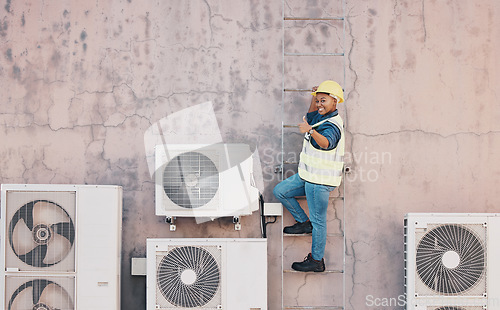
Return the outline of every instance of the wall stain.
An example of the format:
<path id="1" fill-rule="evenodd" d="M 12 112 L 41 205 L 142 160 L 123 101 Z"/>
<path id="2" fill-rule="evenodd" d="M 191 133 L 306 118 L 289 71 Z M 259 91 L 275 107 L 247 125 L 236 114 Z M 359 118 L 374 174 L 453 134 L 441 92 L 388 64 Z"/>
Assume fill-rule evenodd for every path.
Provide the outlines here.
<path id="1" fill-rule="evenodd" d="M 87 34 L 85 30 L 83 30 L 80 35 L 80 39 L 82 42 L 85 41 L 86 37 L 87 39 Z"/>
<path id="2" fill-rule="evenodd" d="M 0 36 L 4 37 L 8 34 L 6 32 L 8 29 L 8 24 L 6 20 L 4 19 L 3 23 L 0 24 Z"/>
<path id="3" fill-rule="evenodd" d="M 57 51 L 55 51 L 51 57 L 51 63 L 55 66 L 57 66 L 60 62 L 61 58 L 61 54 Z"/>
<path id="4" fill-rule="evenodd" d="M 7 0 L 6 5 L 4 7 L 6 11 L 10 13 L 11 12 L 10 10 L 11 6 L 10 8 L 11 4 L 11 0 Z"/>
<path id="5" fill-rule="evenodd" d="M 21 79 L 21 69 L 16 65 L 14 65 L 13 68 L 12 72 L 13 78 L 20 81 Z"/>
<path id="6" fill-rule="evenodd" d="M 5 54 L 6 58 L 11 62 L 13 61 L 12 53 L 12 49 L 11 48 L 7 49 L 7 50 Z"/>

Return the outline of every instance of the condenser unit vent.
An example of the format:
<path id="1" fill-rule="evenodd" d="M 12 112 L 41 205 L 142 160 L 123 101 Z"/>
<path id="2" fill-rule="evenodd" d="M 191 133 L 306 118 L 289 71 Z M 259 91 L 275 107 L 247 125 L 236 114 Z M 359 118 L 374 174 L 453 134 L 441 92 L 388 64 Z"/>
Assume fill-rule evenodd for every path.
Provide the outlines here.
<path id="1" fill-rule="evenodd" d="M 157 279 L 158 289 L 164 299 L 171 305 L 176 307 L 187 308 L 203 307 L 216 308 L 222 304 L 220 288 L 221 280 L 221 247 L 193 246 L 181 246 L 172 248 L 167 253 L 158 255 Z"/>
<path id="2" fill-rule="evenodd" d="M 6 292 L 7 301 L 6 306 L 6 310 L 16 310 L 33 309 L 37 310 L 56 309 L 72 310 L 75 309 L 75 279 L 62 277 L 18 277 L 14 278 L 8 278 Z"/>
<path id="3" fill-rule="evenodd" d="M 214 218 L 228 216 L 248 215 L 258 209 L 258 190 L 255 186 L 253 178 L 253 158 L 248 145 L 240 144 L 227 144 L 197 145 L 184 144 L 180 145 L 157 145 L 155 151 L 155 202 L 157 215 L 171 218 L 176 217 L 199 217 Z"/>
<path id="4" fill-rule="evenodd" d="M 163 171 L 162 178 L 163 189 L 166 196 L 175 204 L 180 207 L 189 209 L 194 208 L 199 208 L 205 206 L 216 197 L 219 187 L 219 171 L 216 164 L 218 161 L 216 154 L 212 154 L 212 159 L 199 152 L 187 152 L 178 155 L 168 162 Z"/>
<path id="5" fill-rule="evenodd" d="M 147 310 L 166 309 L 188 309 L 207 310 L 230 309 L 267 309 L 267 244 L 266 239 L 187 239 L 147 239 Z"/>
<path id="6" fill-rule="evenodd" d="M 461 309 L 466 310 L 486 307 L 500 296 L 498 291 L 500 287 L 497 280 L 500 275 L 500 268 L 496 267 L 496 262 L 500 256 L 500 251 L 493 246 L 500 235 L 500 216 L 496 214 L 458 214 L 436 213 L 432 214 L 410 213 L 405 216 L 405 281 L 407 301 L 407 309 L 424 309 L 428 310 L 449 309 Z"/>
<path id="7" fill-rule="evenodd" d="M 420 238 L 417 248 L 416 255 L 416 264 L 417 274 L 423 285 L 437 294 L 448 295 L 466 294 L 473 291 L 476 286 L 482 284 L 478 289 L 477 294 L 481 295 L 485 292 L 486 261 L 485 228 L 480 225 L 476 230 L 481 231 L 478 233 L 474 232 L 473 227 L 479 225 L 447 224 L 442 224 L 427 230 L 425 234 Z M 428 294 L 435 295 L 429 292 Z"/>
<path id="8" fill-rule="evenodd" d="M 75 229 L 73 220 L 64 207 L 50 200 L 33 200 L 20 207 L 10 219 L 8 226 L 8 239 L 12 252 L 19 260 L 28 265 L 37 268 L 42 268 L 55 265 L 62 261 L 70 252 L 73 248 L 75 237 Z"/>

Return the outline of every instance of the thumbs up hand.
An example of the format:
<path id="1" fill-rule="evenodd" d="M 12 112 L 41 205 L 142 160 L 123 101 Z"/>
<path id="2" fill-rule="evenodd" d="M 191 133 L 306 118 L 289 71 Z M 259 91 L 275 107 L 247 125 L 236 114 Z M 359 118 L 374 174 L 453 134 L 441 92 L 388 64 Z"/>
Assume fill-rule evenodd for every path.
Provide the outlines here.
<path id="1" fill-rule="evenodd" d="M 299 127 L 300 132 L 303 133 L 309 132 L 312 128 L 307 122 L 307 120 L 305 116 L 303 116 L 303 122 L 298 125 Z"/>

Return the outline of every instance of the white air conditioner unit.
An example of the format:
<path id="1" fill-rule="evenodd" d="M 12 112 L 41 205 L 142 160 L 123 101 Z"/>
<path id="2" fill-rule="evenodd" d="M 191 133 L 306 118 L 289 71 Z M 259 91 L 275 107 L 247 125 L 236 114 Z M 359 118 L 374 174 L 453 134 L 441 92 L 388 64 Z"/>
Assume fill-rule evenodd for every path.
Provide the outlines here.
<path id="1" fill-rule="evenodd" d="M 5 310 L 31 309 L 36 310 L 59 309 L 86 310 L 120 310 L 121 215 L 122 209 L 122 188 L 117 186 L 71 185 L 37 185 L 3 184 L 1 188 L 1 208 L 0 285 L 0 302 Z"/>
<path id="2" fill-rule="evenodd" d="M 250 310 L 267 310 L 267 239 L 248 239 L 244 238 L 234 239 L 189 239 L 147 239 L 147 310 L 168 309 L 186 309 L 209 310 L 227 309 Z"/>
<path id="3" fill-rule="evenodd" d="M 157 145 L 155 151 L 155 194 L 156 214 L 160 216 L 173 217 L 189 217 L 214 218 L 228 216 L 248 215 L 258 209 L 258 202 L 259 194 L 253 180 L 253 159 L 249 146 L 244 144 L 217 144 L 207 145 L 187 144 L 177 145 Z"/>
<path id="4" fill-rule="evenodd" d="M 405 281 L 407 309 L 442 310 L 461 310 L 492 309 L 493 305 L 500 306 L 500 249 L 496 244 L 500 237 L 500 214 L 478 213 L 474 214 L 462 213 L 410 213 L 405 216 Z"/>

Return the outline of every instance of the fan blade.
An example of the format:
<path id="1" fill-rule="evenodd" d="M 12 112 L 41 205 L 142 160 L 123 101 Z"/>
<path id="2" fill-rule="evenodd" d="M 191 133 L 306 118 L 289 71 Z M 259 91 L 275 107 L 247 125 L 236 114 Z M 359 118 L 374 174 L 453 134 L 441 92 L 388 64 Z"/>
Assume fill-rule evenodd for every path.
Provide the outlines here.
<path id="1" fill-rule="evenodd" d="M 70 250 L 72 245 L 69 240 L 65 237 L 61 235 L 57 234 L 53 234 L 53 235 L 49 243 L 48 242 L 46 253 L 42 262 L 47 265 L 52 265 L 57 263 L 61 261 L 68 254 Z"/>
<path id="2" fill-rule="evenodd" d="M 47 201 L 37 201 L 33 208 L 33 225 L 35 226 L 39 224 L 44 224 L 49 225 L 61 222 L 70 222 L 70 219 L 66 212 L 61 207 L 54 203 Z"/>
<path id="3" fill-rule="evenodd" d="M 32 309 L 34 304 L 33 301 L 33 287 L 31 286 L 27 286 L 29 287 L 24 286 L 24 288 L 21 287 L 17 290 L 21 289 L 20 291 L 16 291 L 13 295 L 9 303 L 8 310 L 19 310 Z"/>
<path id="4" fill-rule="evenodd" d="M 50 307 L 50 309 L 59 309 L 70 310 L 74 309 L 73 303 L 67 291 L 63 288 L 55 283 L 50 283 L 52 284 L 47 285 L 42 292 L 40 297 L 39 302 L 44 304 Z"/>
<path id="5" fill-rule="evenodd" d="M 11 238 L 13 249 L 16 255 L 23 255 L 33 250 L 37 245 L 33 239 L 32 232 L 29 228 L 24 220 L 19 220 L 14 227 Z"/>
<path id="6" fill-rule="evenodd" d="M 75 236 L 75 231 L 73 226 L 71 222 L 66 222 L 62 223 L 57 223 L 51 226 L 55 234 L 58 234 L 64 237 L 72 244 L 73 244 Z"/>
<path id="7" fill-rule="evenodd" d="M 51 283 L 50 281 L 43 279 L 39 279 L 32 281 L 33 291 L 33 295 L 32 300 L 33 298 L 33 304 L 35 304 L 39 303 L 40 295 L 41 297 L 42 292 L 49 283 Z"/>
<path id="8" fill-rule="evenodd" d="M 48 266 L 44 264 L 43 261 L 45 257 L 47 250 L 47 245 L 39 245 L 31 251 L 27 253 L 24 255 L 19 255 L 18 257 L 24 262 L 32 266 L 37 267 L 44 267 Z"/>
<path id="9" fill-rule="evenodd" d="M 33 229 L 33 208 L 34 202 L 32 201 L 28 203 L 27 203 L 19 209 L 16 213 L 15 217 L 17 220 L 22 219 L 24 220 L 28 228 L 31 230 Z"/>

